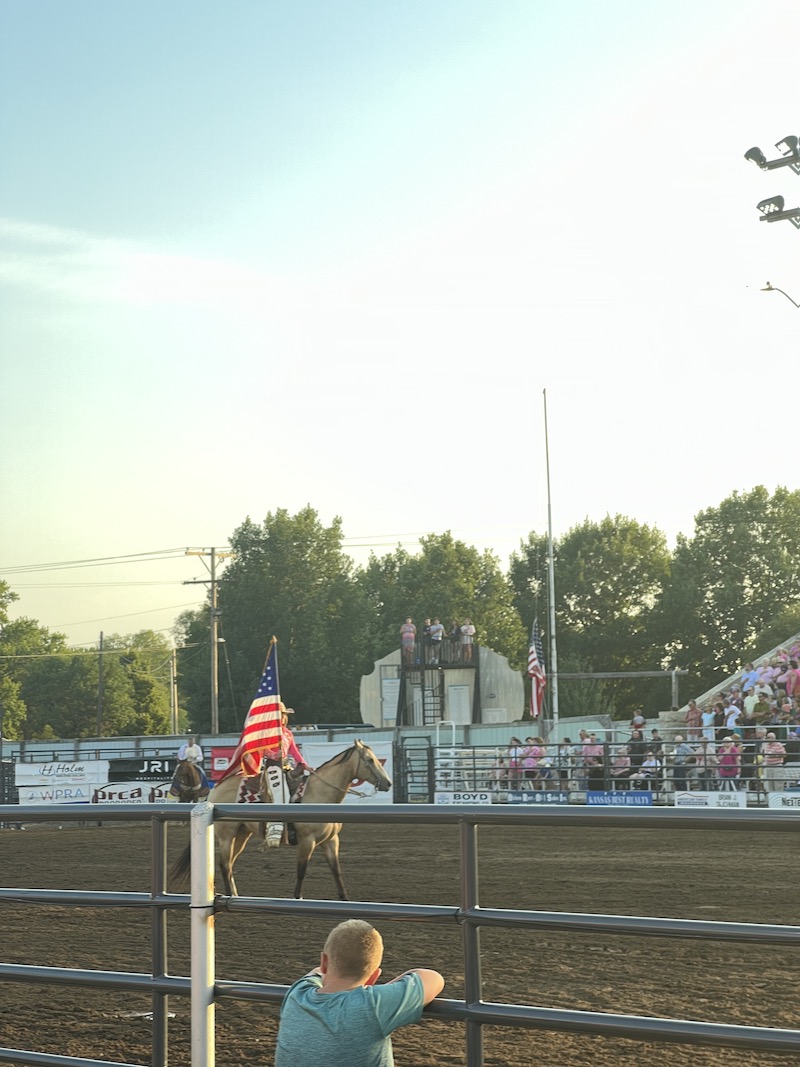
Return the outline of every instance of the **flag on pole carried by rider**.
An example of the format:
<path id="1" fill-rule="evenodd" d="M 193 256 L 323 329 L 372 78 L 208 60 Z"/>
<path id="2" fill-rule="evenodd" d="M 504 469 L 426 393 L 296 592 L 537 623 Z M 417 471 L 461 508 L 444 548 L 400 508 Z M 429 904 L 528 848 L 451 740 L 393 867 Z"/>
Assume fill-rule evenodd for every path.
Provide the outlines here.
<path id="1" fill-rule="evenodd" d="M 531 687 L 530 710 L 532 718 L 538 718 L 543 711 L 544 695 L 547 681 L 544 660 L 543 648 L 538 626 L 538 619 L 534 619 L 528 658 L 528 675 L 531 679 Z"/>
<path id="2" fill-rule="evenodd" d="M 283 708 L 280 698 L 277 651 L 277 639 L 273 636 L 261 680 L 247 714 L 241 736 L 227 768 L 220 781 L 235 774 L 247 777 L 259 774 L 264 756 L 280 760 L 281 750 L 282 722 L 281 715 Z"/>

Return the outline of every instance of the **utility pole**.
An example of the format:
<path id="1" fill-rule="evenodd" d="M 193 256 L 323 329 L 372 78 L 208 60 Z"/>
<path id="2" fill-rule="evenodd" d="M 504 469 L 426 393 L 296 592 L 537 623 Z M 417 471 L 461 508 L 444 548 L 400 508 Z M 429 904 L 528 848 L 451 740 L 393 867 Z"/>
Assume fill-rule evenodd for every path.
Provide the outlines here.
<path id="1" fill-rule="evenodd" d="M 98 688 L 97 719 L 97 736 L 102 737 L 103 706 L 104 700 L 104 668 L 103 647 L 104 635 L 101 630 L 99 638 Z"/>
<path id="2" fill-rule="evenodd" d="M 177 675 L 177 649 L 173 648 L 171 652 L 170 661 L 170 702 L 171 714 L 170 721 L 173 735 L 177 735 L 178 731 L 178 698 Z"/>
<path id="3" fill-rule="evenodd" d="M 215 735 L 219 733 L 219 667 L 218 663 L 219 627 L 219 617 L 221 613 L 217 605 L 217 589 L 218 585 L 217 570 L 217 562 L 231 556 L 232 552 L 213 548 L 207 549 L 185 549 L 185 555 L 201 556 L 210 574 L 210 579 L 184 582 L 183 584 L 210 584 L 210 661 L 211 733 Z M 204 561 L 210 558 L 210 565 Z"/>

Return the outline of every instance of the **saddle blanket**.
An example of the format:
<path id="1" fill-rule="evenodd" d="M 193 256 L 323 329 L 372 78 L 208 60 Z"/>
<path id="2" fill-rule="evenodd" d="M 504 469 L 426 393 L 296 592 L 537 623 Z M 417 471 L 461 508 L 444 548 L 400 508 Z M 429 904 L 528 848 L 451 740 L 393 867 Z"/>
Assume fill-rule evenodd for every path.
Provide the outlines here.
<path id="1" fill-rule="evenodd" d="M 255 780 L 244 778 L 240 781 L 235 803 L 248 803 L 252 804 L 265 802 L 258 787 Z"/>

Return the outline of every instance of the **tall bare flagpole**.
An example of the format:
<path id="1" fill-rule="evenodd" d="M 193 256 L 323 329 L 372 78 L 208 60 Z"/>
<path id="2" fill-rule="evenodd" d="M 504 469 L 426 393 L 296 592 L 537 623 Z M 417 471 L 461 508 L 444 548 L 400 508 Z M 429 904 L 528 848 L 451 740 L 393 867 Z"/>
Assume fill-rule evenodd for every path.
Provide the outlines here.
<path id="1" fill-rule="evenodd" d="M 551 702 L 553 726 L 557 726 L 559 721 L 557 655 L 555 613 L 555 590 L 551 500 L 549 448 L 546 388 L 543 392 L 546 460 L 547 500 L 548 524 L 548 597 L 550 649 L 550 668 L 549 673 L 552 697 Z"/>

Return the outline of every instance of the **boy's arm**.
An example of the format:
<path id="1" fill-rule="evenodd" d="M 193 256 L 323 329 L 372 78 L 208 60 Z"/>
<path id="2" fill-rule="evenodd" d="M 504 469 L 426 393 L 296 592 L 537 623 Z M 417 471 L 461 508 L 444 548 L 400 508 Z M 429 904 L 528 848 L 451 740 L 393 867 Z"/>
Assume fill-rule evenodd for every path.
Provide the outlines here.
<path id="1" fill-rule="evenodd" d="M 391 981 L 397 981 L 409 974 L 414 973 L 418 975 L 421 981 L 423 989 L 423 1004 L 427 1005 L 441 993 L 445 984 L 445 980 L 441 974 L 435 970 L 422 968 L 414 968 L 404 972 Z"/>

